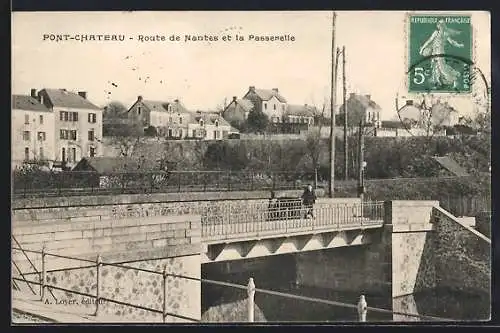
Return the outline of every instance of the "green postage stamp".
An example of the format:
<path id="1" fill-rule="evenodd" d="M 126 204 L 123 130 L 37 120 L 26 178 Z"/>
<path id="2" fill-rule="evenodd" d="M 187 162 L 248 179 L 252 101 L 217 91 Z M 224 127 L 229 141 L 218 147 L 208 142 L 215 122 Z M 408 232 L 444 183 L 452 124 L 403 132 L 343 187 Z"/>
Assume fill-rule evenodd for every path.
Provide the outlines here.
<path id="1" fill-rule="evenodd" d="M 409 32 L 407 37 L 408 45 L 408 93 L 471 93 L 471 68 L 473 57 L 471 17 L 467 15 L 437 15 L 408 14 L 408 26 Z"/>

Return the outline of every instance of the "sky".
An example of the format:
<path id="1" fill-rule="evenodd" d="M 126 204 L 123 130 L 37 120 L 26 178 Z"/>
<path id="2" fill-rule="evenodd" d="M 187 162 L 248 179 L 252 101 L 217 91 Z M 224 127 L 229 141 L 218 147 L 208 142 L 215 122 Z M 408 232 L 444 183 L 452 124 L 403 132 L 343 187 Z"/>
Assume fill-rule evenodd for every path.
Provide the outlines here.
<path id="1" fill-rule="evenodd" d="M 101 107 L 112 101 L 120 101 L 128 107 L 141 95 L 144 99 L 157 100 L 179 99 L 190 110 L 213 110 L 231 100 L 233 95 L 242 98 L 250 86 L 266 89 L 277 88 L 290 104 L 313 104 L 320 107 L 325 101 L 329 104 L 331 72 L 332 11 L 231 12 L 13 12 L 12 17 L 12 94 L 29 94 L 31 88 L 65 88 L 72 91 L 87 91 L 89 100 Z M 382 108 L 382 119 L 392 119 L 396 114 L 394 101 L 396 94 L 404 94 L 407 45 L 405 12 L 357 11 L 337 11 L 335 44 L 339 47 L 345 46 L 347 94 L 352 92 L 370 95 Z M 475 39 L 474 46 L 475 63 L 490 81 L 490 18 L 488 12 L 472 12 L 472 19 Z M 125 35 L 125 41 L 106 41 L 50 40 L 50 35 L 88 36 L 94 34 Z M 249 40 L 249 35 L 294 36 L 294 41 L 261 41 Z M 341 105 L 342 93 L 342 65 L 338 67 L 337 102 Z M 219 37 L 217 41 L 185 41 L 186 35 Z M 139 41 L 140 36 L 165 36 L 166 41 Z M 457 105 L 465 110 L 471 98 L 467 98 Z M 181 41 L 169 41 L 171 35 L 179 36 Z M 245 41 L 235 41 L 235 35 L 243 36 Z M 225 35 L 231 36 L 231 41 L 222 40 Z"/>

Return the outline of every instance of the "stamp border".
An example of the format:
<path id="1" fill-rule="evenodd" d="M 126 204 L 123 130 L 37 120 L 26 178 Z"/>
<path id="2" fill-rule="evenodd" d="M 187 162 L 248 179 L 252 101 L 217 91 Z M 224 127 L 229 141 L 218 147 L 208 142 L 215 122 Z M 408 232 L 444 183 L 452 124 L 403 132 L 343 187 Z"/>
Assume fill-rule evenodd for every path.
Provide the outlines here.
<path id="1" fill-rule="evenodd" d="M 461 16 L 468 16 L 470 19 L 470 25 L 471 29 L 470 34 L 470 40 L 471 64 L 474 65 L 476 61 L 476 52 L 477 42 L 475 36 L 476 36 L 473 21 L 473 15 L 470 11 L 464 12 L 455 11 L 451 12 L 437 11 L 439 12 L 427 11 L 423 12 L 419 11 L 408 11 L 405 15 L 404 35 L 405 41 L 405 82 L 404 87 L 408 96 L 416 96 L 423 93 L 443 94 L 464 95 L 471 95 L 473 90 L 471 86 L 470 92 L 453 90 L 445 91 L 441 90 L 437 91 L 432 90 L 427 92 L 411 92 L 409 88 L 410 84 L 409 69 L 415 65 L 409 63 L 410 57 L 409 37 L 410 29 L 410 20 L 411 16 Z"/>

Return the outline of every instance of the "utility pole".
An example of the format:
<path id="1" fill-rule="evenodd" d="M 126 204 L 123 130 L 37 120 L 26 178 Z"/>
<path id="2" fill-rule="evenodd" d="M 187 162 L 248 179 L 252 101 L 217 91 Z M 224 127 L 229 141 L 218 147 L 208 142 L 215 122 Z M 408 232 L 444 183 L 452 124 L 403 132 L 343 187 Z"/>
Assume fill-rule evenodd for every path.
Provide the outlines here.
<path id="1" fill-rule="evenodd" d="M 344 45 L 342 50 L 343 64 L 343 103 L 344 109 L 343 107 L 344 115 L 344 152 L 343 150 L 344 158 L 344 180 L 348 180 L 348 138 L 347 134 L 348 122 L 348 117 L 346 101 L 346 60 L 345 46 Z"/>
<path id="2" fill-rule="evenodd" d="M 359 123 L 358 152 L 358 193 L 359 197 L 363 202 L 364 188 L 364 170 L 365 166 L 364 161 L 364 119 L 363 116 Z"/>
<path id="3" fill-rule="evenodd" d="M 331 120 L 330 143 L 330 167 L 329 190 L 329 197 L 332 198 L 334 197 L 334 186 L 335 164 L 335 136 L 334 132 L 335 126 L 335 110 L 334 110 L 336 102 L 336 78 L 337 56 L 335 44 L 335 29 L 336 13 L 334 10 L 332 17 L 332 50 L 331 48 L 332 56 L 331 87 L 331 96 L 330 100 L 331 112 Z"/>

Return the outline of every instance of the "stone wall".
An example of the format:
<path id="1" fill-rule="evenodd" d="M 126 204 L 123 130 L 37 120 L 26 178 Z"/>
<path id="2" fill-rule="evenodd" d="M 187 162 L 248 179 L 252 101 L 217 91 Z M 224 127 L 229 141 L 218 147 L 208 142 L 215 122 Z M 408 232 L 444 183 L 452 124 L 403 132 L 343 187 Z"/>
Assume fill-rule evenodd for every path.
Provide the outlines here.
<path id="1" fill-rule="evenodd" d="M 391 252 L 392 260 L 392 297 L 394 298 L 414 293 L 425 289 L 432 288 L 436 286 L 435 266 L 433 253 L 435 252 L 432 231 L 431 217 L 433 207 L 438 205 L 439 203 L 435 201 L 391 201 L 385 203 L 385 211 L 386 217 L 385 224 L 392 226 Z"/>
<path id="2" fill-rule="evenodd" d="M 491 240 L 474 229 L 463 224 L 450 214 L 442 209 L 438 207 L 433 210 L 433 215 L 436 233 L 436 267 L 439 286 L 470 292 L 479 292 L 489 294 L 491 289 Z"/>
<path id="3" fill-rule="evenodd" d="M 113 318 L 122 317 L 123 321 L 162 322 L 162 313 L 164 297 L 162 272 L 165 266 L 167 273 L 200 278 L 201 267 L 199 255 L 193 255 L 168 258 L 145 260 L 127 263 L 128 268 L 118 266 L 104 265 L 100 268 L 100 297 L 105 298 L 99 303 L 100 310 L 99 315 L 105 317 L 110 314 Z M 62 288 L 92 295 L 93 297 L 53 289 L 52 292 L 56 299 L 48 292 L 47 302 L 64 308 L 64 304 L 76 304 L 84 308 L 88 314 L 93 314 L 96 308 L 95 299 L 97 284 L 97 271 L 95 267 L 77 269 L 53 271 L 47 273 L 47 283 Z M 167 285 L 167 312 L 199 320 L 201 316 L 201 282 L 177 277 L 168 276 L 166 281 Z M 161 312 L 156 313 L 126 305 L 118 304 L 108 300 L 113 300 L 153 309 Z M 184 322 L 188 320 L 171 315 L 167 317 L 167 322 Z M 134 267 L 157 272 L 157 273 L 146 272 L 133 269 Z"/>
<path id="4" fill-rule="evenodd" d="M 35 219 L 28 221 L 21 221 L 14 219 L 12 234 L 23 249 L 40 251 L 44 245 L 48 253 L 95 260 L 98 254 L 102 254 L 114 260 L 127 260 L 140 259 L 152 255 L 175 255 L 200 253 L 201 245 L 201 227 L 200 216 L 194 215 L 185 215 L 177 216 L 173 214 L 169 216 L 129 217 L 114 215 L 103 218 L 94 216 L 76 216 L 75 219 L 89 219 L 85 221 L 69 221 L 62 218 L 47 219 L 42 222 Z M 46 265 L 46 270 L 84 266 L 89 265 L 85 262 L 51 256 L 47 256 Z M 21 251 L 13 250 L 12 257 L 23 272 L 32 271 L 31 265 Z M 41 270 L 41 254 L 28 253 L 28 256 L 38 270 Z M 79 211 L 62 210 L 51 213 L 54 215 L 63 214 L 70 214 L 79 215 Z M 38 217 L 44 213 L 38 211 Z M 18 247 L 14 241 L 13 246 Z"/>

